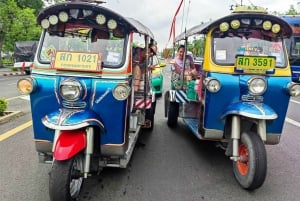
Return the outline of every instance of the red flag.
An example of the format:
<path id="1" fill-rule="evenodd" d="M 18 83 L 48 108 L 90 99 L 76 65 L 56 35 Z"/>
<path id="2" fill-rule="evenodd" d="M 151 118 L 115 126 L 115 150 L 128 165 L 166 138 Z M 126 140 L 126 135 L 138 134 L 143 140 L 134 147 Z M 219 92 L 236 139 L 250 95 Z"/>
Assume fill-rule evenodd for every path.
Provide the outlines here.
<path id="1" fill-rule="evenodd" d="M 175 29 L 176 21 L 176 17 L 180 9 L 183 2 L 183 0 L 181 0 L 181 1 L 176 11 L 172 21 L 170 32 L 168 41 L 170 41 L 171 36 L 173 36 L 173 42 L 174 44 L 175 36 Z"/>

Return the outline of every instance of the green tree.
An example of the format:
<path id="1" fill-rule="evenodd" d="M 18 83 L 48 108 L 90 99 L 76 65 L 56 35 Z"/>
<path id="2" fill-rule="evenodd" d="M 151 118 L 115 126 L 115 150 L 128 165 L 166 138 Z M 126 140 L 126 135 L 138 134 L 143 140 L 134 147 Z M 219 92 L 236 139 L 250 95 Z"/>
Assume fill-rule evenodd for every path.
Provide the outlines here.
<path id="1" fill-rule="evenodd" d="M 36 23 L 36 18 L 34 13 L 34 9 L 28 8 L 20 9 L 15 1 L 16 0 L 5 0 L 5 4 L 2 0 L 0 0 L 0 66 L 2 66 L 2 58 L 1 54 L 2 50 L 7 51 L 13 51 L 13 46 L 16 41 L 38 40 L 40 36 L 41 29 Z"/>
<path id="2" fill-rule="evenodd" d="M 298 15 L 299 14 L 295 8 L 294 5 L 290 5 L 290 9 L 286 12 L 286 15 Z"/>
<path id="3" fill-rule="evenodd" d="M 15 0 L 17 4 L 18 7 L 22 9 L 29 8 L 31 8 L 35 10 L 35 15 L 37 15 L 42 8 L 43 8 L 44 4 L 42 0 Z"/>

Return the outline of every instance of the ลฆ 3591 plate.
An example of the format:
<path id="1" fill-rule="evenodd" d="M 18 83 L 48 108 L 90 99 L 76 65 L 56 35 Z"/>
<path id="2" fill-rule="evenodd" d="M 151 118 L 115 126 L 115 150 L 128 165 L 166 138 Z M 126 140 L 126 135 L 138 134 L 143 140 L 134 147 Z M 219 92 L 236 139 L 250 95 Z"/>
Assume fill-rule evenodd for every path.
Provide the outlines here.
<path id="1" fill-rule="evenodd" d="M 235 67 L 238 69 L 242 69 L 244 73 L 251 73 L 264 74 L 267 72 L 266 71 L 274 69 L 276 64 L 276 57 L 272 56 L 251 56 L 237 55 L 235 59 Z"/>

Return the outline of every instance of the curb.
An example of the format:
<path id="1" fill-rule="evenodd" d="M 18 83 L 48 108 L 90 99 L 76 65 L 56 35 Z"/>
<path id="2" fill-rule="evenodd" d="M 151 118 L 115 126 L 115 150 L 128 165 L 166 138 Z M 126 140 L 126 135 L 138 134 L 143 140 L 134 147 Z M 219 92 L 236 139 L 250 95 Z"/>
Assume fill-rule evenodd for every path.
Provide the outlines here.
<path id="1" fill-rule="evenodd" d="M 1 74 L 4 76 L 15 75 L 25 75 L 25 72 L 6 72 Z"/>
<path id="2" fill-rule="evenodd" d="M 19 117 L 19 116 L 23 115 L 23 112 L 19 111 L 5 111 L 5 113 L 10 113 L 4 116 L 1 116 L 0 119 L 0 124 L 4 123 L 15 117 Z"/>

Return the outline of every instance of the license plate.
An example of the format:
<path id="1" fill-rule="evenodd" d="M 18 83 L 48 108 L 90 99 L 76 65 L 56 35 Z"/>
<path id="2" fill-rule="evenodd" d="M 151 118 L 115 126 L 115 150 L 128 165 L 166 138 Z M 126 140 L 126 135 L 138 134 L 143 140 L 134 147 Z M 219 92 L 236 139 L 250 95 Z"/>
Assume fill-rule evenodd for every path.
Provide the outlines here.
<path id="1" fill-rule="evenodd" d="M 101 71 L 101 57 L 102 55 L 97 53 L 77 52 L 71 52 L 57 51 L 54 58 L 51 63 L 52 67 L 58 70 L 62 70 L 83 71 L 89 71 L 93 72 L 97 71 Z"/>
<path id="2" fill-rule="evenodd" d="M 270 56 L 249 56 L 237 55 L 235 61 L 235 65 L 237 69 L 242 69 L 244 73 L 249 73 L 262 74 L 266 73 L 266 71 L 274 69 L 276 64 L 276 57 Z"/>

